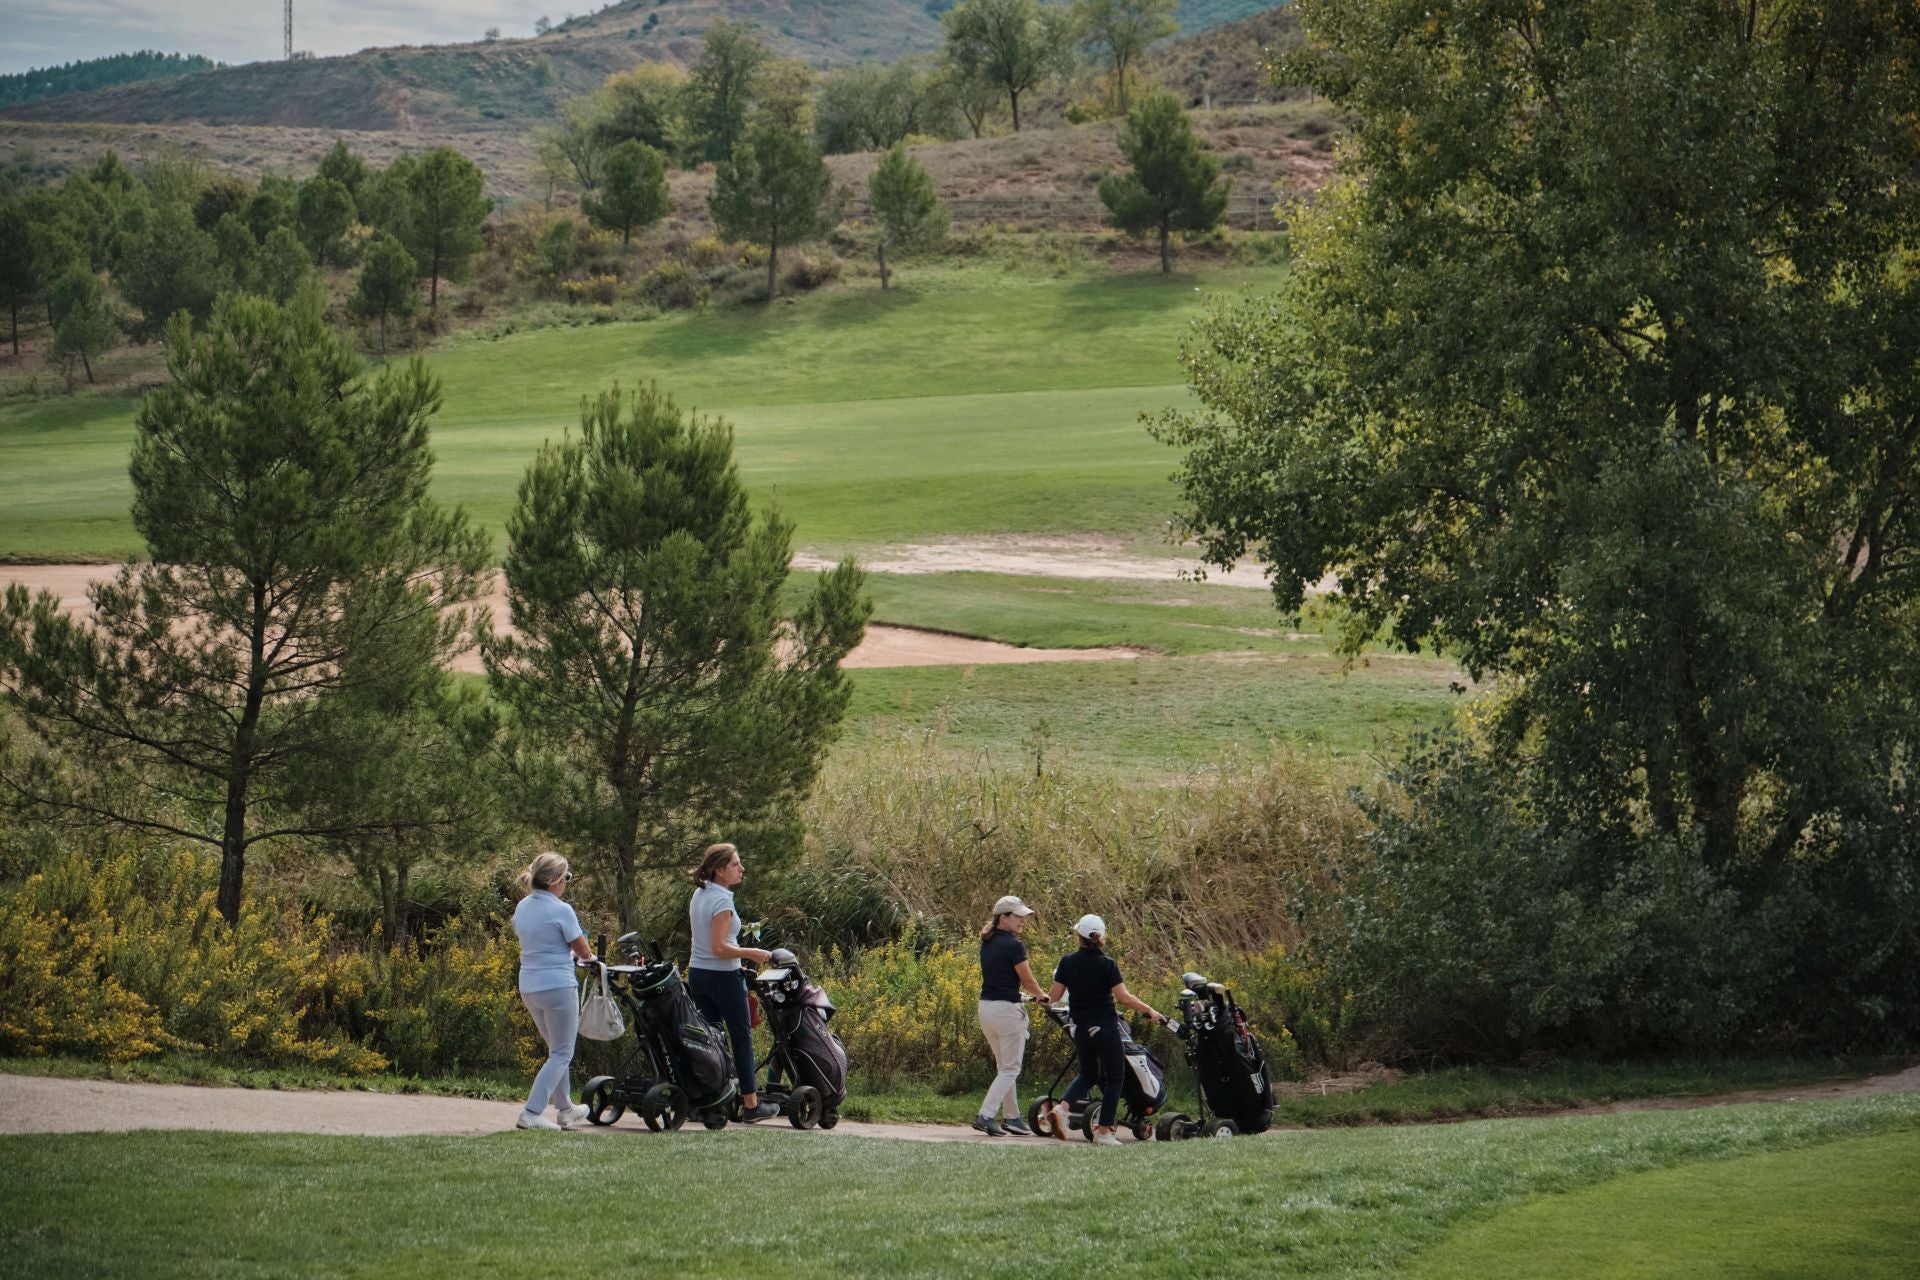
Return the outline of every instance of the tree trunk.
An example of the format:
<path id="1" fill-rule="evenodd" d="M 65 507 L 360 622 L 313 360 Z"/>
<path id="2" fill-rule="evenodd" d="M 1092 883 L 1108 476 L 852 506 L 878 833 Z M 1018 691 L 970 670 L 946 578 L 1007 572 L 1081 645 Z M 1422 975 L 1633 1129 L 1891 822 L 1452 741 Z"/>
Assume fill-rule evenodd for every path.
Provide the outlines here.
<path id="1" fill-rule="evenodd" d="M 384 361 L 388 353 L 387 340 L 387 313 L 384 309 L 379 312 L 380 327 L 381 353 Z"/>
<path id="2" fill-rule="evenodd" d="M 1130 108 L 1127 91 L 1127 79 L 1128 61 L 1116 59 L 1114 74 L 1115 80 L 1115 93 L 1119 114 L 1124 117 Z"/>
<path id="3" fill-rule="evenodd" d="M 630 243 L 631 222 L 623 225 L 623 248 L 627 247 Z"/>
<path id="4" fill-rule="evenodd" d="M 217 907 L 230 925 L 238 921 L 247 844 L 246 825 L 255 736 L 264 699 L 264 671 L 266 631 L 266 585 L 257 581 L 253 585 L 253 606 L 246 699 L 230 753 L 227 774 L 227 791 L 221 848 L 222 858 Z"/>
<path id="5" fill-rule="evenodd" d="M 20 356 L 20 349 L 18 333 L 19 324 L 18 313 L 18 304 L 15 300 L 11 305 L 11 330 L 12 352 L 15 357 Z"/>
<path id="6" fill-rule="evenodd" d="M 440 273 L 440 252 L 437 242 L 432 255 L 432 277 L 430 285 L 430 312 L 437 317 L 437 286 Z"/>
<path id="7" fill-rule="evenodd" d="M 403 861 L 396 870 L 391 935 L 395 946 L 404 948 L 409 940 L 409 927 L 407 893 L 410 874 L 410 865 Z"/>
<path id="8" fill-rule="evenodd" d="M 1169 249 L 1170 229 L 1167 223 L 1163 221 L 1160 228 L 1160 254 L 1163 273 L 1170 273 L 1170 256 Z"/>
<path id="9" fill-rule="evenodd" d="M 885 258 L 885 240 L 883 239 L 877 243 L 878 262 L 882 291 L 888 290 L 889 273 Z"/>
<path id="10" fill-rule="evenodd" d="M 777 297 L 777 260 L 779 240 L 777 231 L 770 238 L 770 244 L 768 274 L 768 297 L 769 303 Z"/>
<path id="11" fill-rule="evenodd" d="M 86 352 L 83 349 L 80 353 L 89 384 L 94 384 L 96 380 L 91 368 L 90 360 Z"/>
<path id="12" fill-rule="evenodd" d="M 1018 91 L 1010 89 L 1009 92 L 1013 131 L 1016 133 L 1020 132 L 1020 120 L 1018 104 Z"/>

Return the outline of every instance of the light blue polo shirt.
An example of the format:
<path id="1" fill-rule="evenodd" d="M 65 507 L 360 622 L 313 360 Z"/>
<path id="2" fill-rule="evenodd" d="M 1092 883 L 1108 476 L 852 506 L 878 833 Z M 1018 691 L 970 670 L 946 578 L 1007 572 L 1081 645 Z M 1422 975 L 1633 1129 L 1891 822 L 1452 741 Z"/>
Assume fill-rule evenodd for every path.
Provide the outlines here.
<path id="1" fill-rule="evenodd" d="M 537 889 L 525 896 L 516 907 L 513 920 L 521 951 L 519 990 L 524 993 L 545 991 L 574 986 L 577 979 L 570 946 L 572 941 L 584 935 L 574 908 L 549 891 Z"/>
<path id="2" fill-rule="evenodd" d="M 715 882 L 709 881 L 696 890 L 691 899 L 689 909 L 692 946 L 689 968 L 714 971 L 733 971 L 742 968 L 739 957 L 719 958 L 710 946 L 712 921 L 722 912 L 733 912 L 726 937 L 728 944 L 737 944 L 741 923 L 731 890 Z"/>

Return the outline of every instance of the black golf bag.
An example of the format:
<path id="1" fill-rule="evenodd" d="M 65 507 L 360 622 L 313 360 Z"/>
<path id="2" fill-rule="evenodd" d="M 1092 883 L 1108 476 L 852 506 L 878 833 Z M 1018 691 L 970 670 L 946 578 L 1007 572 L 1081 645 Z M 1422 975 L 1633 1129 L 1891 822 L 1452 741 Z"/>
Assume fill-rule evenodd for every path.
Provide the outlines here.
<path id="1" fill-rule="evenodd" d="M 632 963 L 606 966 L 609 988 L 626 1009 L 635 1042 L 616 1075 L 594 1077 L 581 1091 L 592 1124 L 612 1125 L 630 1106 L 651 1130 L 678 1129 L 691 1114 L 709 1128 L 724 1128 L 736 1090 L 727 1032 L 706 1019 L 687 990 L 677 966 L 665 960 L 648 961 L 636 934 L 619 939 Z"/>
<path id="2" fill-rule="evenodd" d="M 823 989 L 807 977 L 791 950 L 776 949 L 767 968 L 753 975 L 753 986 L 773 1044 L 761 1067 L 766 1074 L 761 1096 L 779 1106 L 796 1128 L 833 1128 L 838 1122 L 837 1109 L 846 1097 L 847 1057 L 843 1044 L 827 1025 L 835 1009 Z"/>
<path id="3" fill-rule="evenodd" d="M 1121 1096 L 1115 1110 L 1115 1125 L 1129 1129 L 1138 1140 L 1147 1140 L 1152 1131 L 1153 1118 L 1165 1105 L 1167 1090 L 1165 1066 L 1146 1048 L 1133 1039 L 1128 1021 L 1118 1019 L 1125 1070 Z M 1047 1016 L 1065 1035 L 1069 1044 L 1069 1057 L 1046 1092 L 1028 1106 L 1028 1125 L 1036 1134 L 1066 1138 L 1069 1134 L 1058 1131 L 1055 1107 L 1063 1080 L 1078 1072 L 1078 1055 L 1074 1040 L 1075 1027 L 1068 1001 L 1064 998 L 1047 1006 Z M 1091 1142 L 1093 1135 L 1093 1119 L 1098 1107 L 1077 1101 L 1069 1112 L 1069 1124 Z"/>
<path id="4" fill-rule="evenodd" d="M 1237 1133 L 1258 1134 L 1272 1125 L 1274 1096 L 1265 1056 L 1229 990 L 1223 984 L 1210 982 L 1204 975 L 1190 972 L 1182 976 L 1184 988 L 1177 999 L 1182 1016 L 1174 1029 L 1184 1042 L 1187 1060 L 1198 1083 L 1202 1113 L 1198 1123 L 1178 1114 L 1162 1120 L 1162 1137 L 1229 1136 Z"/>

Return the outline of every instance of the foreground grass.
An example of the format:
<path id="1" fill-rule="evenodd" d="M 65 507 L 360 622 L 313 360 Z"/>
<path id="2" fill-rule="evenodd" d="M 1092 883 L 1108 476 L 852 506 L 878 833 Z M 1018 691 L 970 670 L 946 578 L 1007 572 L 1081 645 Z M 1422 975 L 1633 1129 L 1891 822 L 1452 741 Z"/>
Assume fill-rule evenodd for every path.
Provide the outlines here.
<path id="1" fill-rule="evenodd" d="M 1360 1276 L 1394 1274 L 1454 1231 L 1536 1197 L 1569 1193 L 1643 1171 L 1713 1169 L 1707 1162 L 1920 1129 L 1920 1098 L 1882 1099 L 1652 1115 L 1290 1135 L 1232 1142 L 1195 1142 L 1112 1151 L 1076 1144 L 924 1144 L 747 1131 L 646 1136 L 638 1130 L 594 1137 L 507 1133 L 480 1139 L 369 1139 L 181 1133 L 0 1137 L 0 1158 L 9 1170 L 0 1234 L 0 1272 L 12 1275 L 195 1275 L 518 1276 L 550 1271 L 559 1259 L 568 1273 L 735 1275 L 745 1262 L 786 1275 L 992 1275 L 1016 1257 L 1023 1275 L 1077 1276 L 1116 1265 L 1139 1273 Z M 1791 1190 L 1762 1179 L 1747 1190 L 1757 1206 L 1782 1205 Z"/>
<path id="2" fill-rule="evenodd" d="M 1419 1259 L 1409 1273 L 1421 1280 L 1476 1280 L 1480 1277 L 1612 1277 L 1653 1280 L 1664 1277 L 1843 1276 L 1859 1279 L 1911 1277 L 1920 1254 L 1920 1221 L 1910 1192 L 1920 1181 L 1920 1132 L 1906 1130 L 1786 1152 L 1776 1152 L 1634 1175 L 1564 1196 L 1533 1200 L 1464 1230 Z"/>
<path id="3" fill-rule="evenodd" d="M 1267 288 L 1280 277 L 1275 268 L 1216 268 L 1181 279 L 1108 275 L 1012 284 L 1004 274 L 953 274 L 895 291 L 844 288 L 784 305 L 677 314 L 648 322 L 534 331 L 456 342 L 429 357 L 446 388 L 446 408 L 435 423 L 436 496 L 465 505 L 499 540 L 515 486 L 541 443 L 577 426 L 579 398 L 607 387 L 657 380 L 683 403 L 728 416 L 736 425 L 737 456 L 758 503 L 775 500 L 798 525 L 797 542 L 821 550 L 949 535 L 1104 530 L 1151 548 L 1171 503 L 1171 453 L 1145 435 L 1138 413 L 1186 400 L 1177 358 L 1180 338 L 1212 293 Z M 128 517 L 127 456 L 136 401 L 127 395 L 87 395 L 0 405 L 0 557 L 116 558 L 140 551 Z"/>

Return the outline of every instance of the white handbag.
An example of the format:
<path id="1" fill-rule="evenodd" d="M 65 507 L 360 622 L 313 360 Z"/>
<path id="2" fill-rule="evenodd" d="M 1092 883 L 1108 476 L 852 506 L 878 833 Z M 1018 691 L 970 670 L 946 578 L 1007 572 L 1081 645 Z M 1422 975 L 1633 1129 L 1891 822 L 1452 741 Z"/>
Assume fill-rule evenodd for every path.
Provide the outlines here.
<path id="1" fill-rule="evenodd" d="M 596 966 L 598 978 L 597 987 L 591 974 L 582 987 L 579 1021 L 579 1035 L 585 1038 L 602 1041 L 612 1041 L 620 1038 L 625 1032 L 625 1022 L 617 1003 L 611 996 L 607 985 L 606 967 Z"/>

